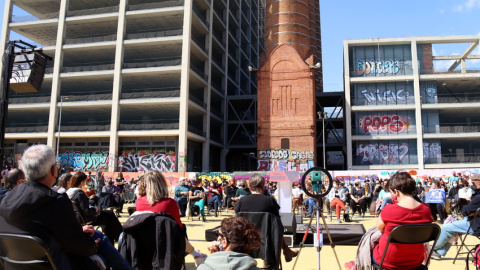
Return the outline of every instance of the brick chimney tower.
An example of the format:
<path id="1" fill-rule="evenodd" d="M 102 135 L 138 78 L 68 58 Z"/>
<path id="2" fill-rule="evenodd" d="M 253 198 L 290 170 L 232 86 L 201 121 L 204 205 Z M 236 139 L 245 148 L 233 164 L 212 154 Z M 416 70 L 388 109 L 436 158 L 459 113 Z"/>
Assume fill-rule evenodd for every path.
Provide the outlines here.
<path id="1" fill-rule="evenodd" d="M 306 170 L 316 162 L 316 106 L 315 91 L 321 91 L 321 69 L 314 65 L 321 62 L 319 0 L 266 0 L 265 44 L 266 50 L 260 60 L 260 67 L 257 72 L 258 95 L 257 104 L 257 144 L 259 165 L 257 170 Z"/>

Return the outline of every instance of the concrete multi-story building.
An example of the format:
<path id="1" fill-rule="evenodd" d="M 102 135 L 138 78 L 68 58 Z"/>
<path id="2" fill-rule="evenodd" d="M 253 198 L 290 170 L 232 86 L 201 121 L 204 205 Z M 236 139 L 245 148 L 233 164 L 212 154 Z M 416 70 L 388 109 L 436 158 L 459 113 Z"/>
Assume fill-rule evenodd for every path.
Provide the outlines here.
<path id="1" fill-rule="evenodd" d="M 344 40 L 344 64 L 346 105 L 345 109 L 347 145 L 347 169 L 415 169 L 458 168 L 480 167 L 480 70 L 479 35 L 465 36 L 382 38 Z M 447 49 L 458 53 L 451 55 L 444 55 Z"/>
<path id="2" fill-rule="evenodd" d="M 62 164 L 85 170 L 94 170 L 103 167 L 111 171 L 117 170 L 136 171 L 158 169 L 165 171 L 218 171 L 227 169 L 226 157 L 230 149 L 240 149 L 247 154 L 256 148 L 256 139 L 250 130 L 255 130 L 256 81 L 255 74 L 248 71 L 248 66 L 258 66 L 260 52 L 264 51 L 263 38 L 264 5 L 260 1 L 240 0 L 177 0 L 165 1 L 143 0 L 6 0 L 0 49 L 4 50 L 9 37 L 18 35 L 43 47 L 45 53 L 55 59 L 48 64 L 43 85 L 38 93 L 10 94 L 5 150 L 10 162 L 17 162 L 23 151 L 30 143 L 45 143 L 58 150 Z"/>

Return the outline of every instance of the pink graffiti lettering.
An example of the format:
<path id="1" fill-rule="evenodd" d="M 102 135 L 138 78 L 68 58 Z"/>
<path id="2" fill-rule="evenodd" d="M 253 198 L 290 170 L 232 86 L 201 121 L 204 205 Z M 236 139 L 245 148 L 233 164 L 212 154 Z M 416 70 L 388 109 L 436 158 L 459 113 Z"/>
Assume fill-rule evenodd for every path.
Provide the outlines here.
<path id="1" fill-rule="evenodd" d="M 386 132 L 400 133 L 404 132 L 408 130 L 410 125 L 410 120 L 404 117 L 397 115 L 371 115 L 369 116 L 365 116 L 359 120 L 359 125 L 365 134 L 373 131 Z"/>
<path id="2" fill-rule="evenodd" d="M 362 162 L 364 163 L 368 162 L 375 163 L 379 163 L 381 164 L 390 162 L 391 163 L 400 163 L 405 157 L 409 153 L 409 146 L 405 143 L 400 145 L 394 144 L 366 145 L 361 144 L 357 149 L 357 155 L 362 155 Z"/>

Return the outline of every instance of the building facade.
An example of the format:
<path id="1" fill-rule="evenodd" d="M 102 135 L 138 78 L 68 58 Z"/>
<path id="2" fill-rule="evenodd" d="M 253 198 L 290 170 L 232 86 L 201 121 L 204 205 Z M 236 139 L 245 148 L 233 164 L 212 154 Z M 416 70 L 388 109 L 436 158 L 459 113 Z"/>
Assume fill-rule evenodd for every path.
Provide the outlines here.
<path id="1" fill-rule="evenodd" d="M 19 38 L 43 47 L 45 53 L 55 59 L 48 64 L 42 89 L 38 93 L 16 94 L 11 91 L 6 134 L 5 152 L 9 163 L 18 163 L 25 148 L 34 143 L 45 143 L 57 150 L 62 164 L 77 170 L 142 171 L 153 169 L 164 171 L 222 171 L 226 169 L 226 158 L 231 144 L 238 148 L 256 147 L 256 139 L 245 140 L 243 133 L 236 134 L 242 125 L 252 125 L 256 102 L 256 74 L 248 72 L 248 66 L 258 66 L 260 52 L 264 51 L 263 36 L 264 6 L 259 5 L 259 1 L 239 0 L 177 0 L 165 1 L 143 0 L 42 0 L 6 0 L 0 48 L 4 51 L 7 40 Z"/>
<path id="2" fill-rule="evenodd" d="M 480 167 L 480 96 L 479 35 L 470 36 L 389 38 L 344 40 L 344 76 L 346 104 L 345 109 L 347 145 L 346 149 L 348 169 L 358 170 L 373 169 L 427 169 Z M 450 46 L 460 53 L 453 55 L 442 55 L 442 46 Z"/>

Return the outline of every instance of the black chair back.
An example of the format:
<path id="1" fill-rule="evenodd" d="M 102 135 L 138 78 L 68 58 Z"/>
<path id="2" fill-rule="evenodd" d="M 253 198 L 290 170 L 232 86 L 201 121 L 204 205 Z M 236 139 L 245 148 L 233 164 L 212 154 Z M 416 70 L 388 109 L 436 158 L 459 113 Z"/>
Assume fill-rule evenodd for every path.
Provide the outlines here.
<path id="1" fill-rule="evenodd" d="M 281 269 L 281 249 L 283 241 L 283 236 L 284 228 L 281 219 L 271 213 L 265 212 L 240 212 L 236 215 L 244 217 L 256 225 L 257 230 L 261 232 L 262 236 L 262 245 L 260 249 L 252 250 L 249 255 L 254 258 L 259 258 L 268 262 L 270 266 L 269 269 Z"/>
<path id="2" fill-rule="evenodd" d="M 429 223 L 421 223 L 417 224 L 410 224 L 400 225 L 396 227 L 391 231 L 381 260 L 380 267 L 381 268 L 388 249 L 390 243 L 409 244 L 420 244 L 429 242 L 434 241 L 432 246 L 433 248 L 436 243 L 441 230 L 439 224 Z M 432 248 L 429 253 L 427 261 L 425 265 L 428 265 L 433 249 Z"/>
<path id="3" fill-rule="evenodd" d="M 21 265 L 29 269 L 49 269 L 58 270 L 49 251 L 44 241 L 37 237 L 25 235 L 10 234 L 0 233 L 0 266 L 2 265 L 7 269 L 9 268 L 6 266 Z"/>

